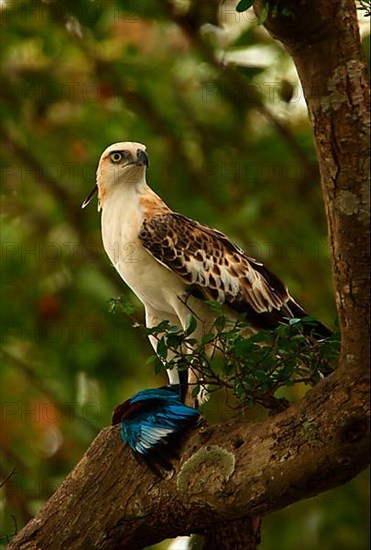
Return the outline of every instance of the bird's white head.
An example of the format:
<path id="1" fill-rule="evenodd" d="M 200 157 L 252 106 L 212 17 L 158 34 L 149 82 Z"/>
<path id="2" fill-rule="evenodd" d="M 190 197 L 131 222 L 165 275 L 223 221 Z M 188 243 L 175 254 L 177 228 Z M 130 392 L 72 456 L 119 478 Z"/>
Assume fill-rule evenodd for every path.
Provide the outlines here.
<path id="1" fill-rule="evenodd" d="M 120 142 L 109 146 L 102 154 L 100 158 L 97 170 L 96 186 L 84 202 L 82 208 L 87 206 L 97 191 L 98 193 L 99 205 L 98 209 L 102 208 L 106 199 L 113 191 L 118 186 L 129 186 L 138 187 L 145 183 L 145 173 L 149 163 L 146 148 L 143 144 L 135 142 Z"/>

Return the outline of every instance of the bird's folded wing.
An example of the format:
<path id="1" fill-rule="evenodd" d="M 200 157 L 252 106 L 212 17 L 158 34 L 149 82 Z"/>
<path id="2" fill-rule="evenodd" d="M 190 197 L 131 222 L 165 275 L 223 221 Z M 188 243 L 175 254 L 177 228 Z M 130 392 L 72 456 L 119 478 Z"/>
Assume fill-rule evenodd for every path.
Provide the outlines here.
<path id="1" fill-rule="evenodd" d="M 172 427 L 155 424 L 155 425 L 145 420 L 140 421 L 142 422 L 123 424 L 121 429 L 124 442 L 128 444 L 132 449 L 132 450 L 141 454 L 148 454 L 152 452 L 157 445 L 164 445 L 169 436 L 174 433 L 174 429 Z"/>
<path id="2" fill-rule="evenodd" d="M 222 233 L 176 213 L 168 213 L 143 220 L 139 237 L 144 248 L 158 261 L 178 276 L 187 284 L 198 289 L 205 299 L 218 301 L 241 313 L 246 313 L 247 319 L 258 328 L 274 328 L 283 317 L 302 317 L 307 314 L 290 296 L 285 285 L 275 275 L 254 259 L 247 256 Z"/>
<path id="3" fill-rule="evenodd" d="M 174 404 L 163 404 L 152 410 L 146 412 L 136 413 L 130 416 L 122 423 L 121 430 L 123 439 L 133 450 L 142 454 L 149 454 L 159 446 L 166 446 L 167 443 L 180 438 L 185 430 L 192 425 L 195 424 L 199 417 L 198 411 L 179 402 Z"/>

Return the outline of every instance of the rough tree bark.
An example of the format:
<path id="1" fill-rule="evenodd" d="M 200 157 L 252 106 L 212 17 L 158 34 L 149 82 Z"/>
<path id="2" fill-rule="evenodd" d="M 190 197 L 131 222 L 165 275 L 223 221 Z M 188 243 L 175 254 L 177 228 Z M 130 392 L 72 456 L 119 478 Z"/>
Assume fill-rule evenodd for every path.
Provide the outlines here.
<path id="1" fill-rule="evenodd" d="M 37 516 L 14 539 L 8 549 L 136 549 L 173 536 L 203 531 L 218 523 L 267 514 L 297 501 L 346 482 L 367 466 L 369 435 L 369 284 L 368 177 L 368 89 L 353 0 L 287 0 L 285 6 L 291 9 L 292 15 L 269 17 L 265 24 L 269 32 L 283 43 L 295 62 L 303 86 L 315 137 L 328 223 L 338 308 L 342 335 L 342 346 L 338 371 L 311 390 L 300 403 L 264 422 L 250 423 L 231 422 L 195 431 L 185 444 L 181 461 L 167 478 L 160 481 L 134 461 L 129 451 L 121 443 L 118 427 L 104 428 L 79 463 Z"/>

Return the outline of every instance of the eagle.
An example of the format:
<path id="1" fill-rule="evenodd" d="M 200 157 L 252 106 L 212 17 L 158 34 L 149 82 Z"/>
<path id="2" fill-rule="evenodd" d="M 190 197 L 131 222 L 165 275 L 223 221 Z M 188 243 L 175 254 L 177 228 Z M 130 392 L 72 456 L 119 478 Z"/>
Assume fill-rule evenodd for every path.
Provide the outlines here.
<path id="1" fill-rule="evenodd" d="M 191 312 L 198 321 L 193 337 L 200 339 L 205 332 L 209 332 L 217 314 L 209 302 L 219 302 L 226 317 L 233 321 L 243 314 L 253 330 L 274 329 L 281 322 L 296 318 L 300 319 L 308 315 L 289 293 L 286 285 L 263 264 L 248 256 L 222 232 L 173 211 L 165 203 L 146 183 L 146 174 L 149 162 L 145 145 L 135 142 L 120 142 L 109 146 L 101 155 L 97 170 L 96 185 L 82 205 L 84 209 L 98 192 L 98 209 L 101 213 L 101 226 L 103 246 L 110 260 L 122 278 L 144 305 L 146 327 L 152 328 L 165 321 L 186 330 Z M 317 320 L 312 329 L 315 337 L 320 339 L 331 335 L 331 331 Z M 181 384 L 179 372 L 174 368 L 167 371 L 170 384 Z M 151 344 L 157 352 L 157 339 L 150 334 Z M 195 383 L 195 373 L 188 374 L 188 384 Z"/>

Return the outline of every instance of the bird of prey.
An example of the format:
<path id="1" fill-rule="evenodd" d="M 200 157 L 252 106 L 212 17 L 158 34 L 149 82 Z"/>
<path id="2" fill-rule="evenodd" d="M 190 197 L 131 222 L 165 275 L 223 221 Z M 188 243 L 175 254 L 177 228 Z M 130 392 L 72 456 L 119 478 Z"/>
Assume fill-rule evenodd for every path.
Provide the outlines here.
<path id="1" fill-rule="evenodd" d="M 125 402 L 115 408 L 112 420 L 113 425 L 121 423 L 121 435 L 123 440 L 131 449 L 138 462 L 146 464 L 155 474 L 160 475 L 161 469 L 172 470 L 170 459 L 179 458 L 177 450 L 182 437 L 185 432 L 196 425 L 200 416 L 197 410 L 184 404 L 182 400 L 182 393 L 179 385 L 172 385 L 159 388 L 142 390 Z"/>
<path id="2" fill-rule="evenodd" d="M 281 321 L 286 322 L 291 318 L 302 318 L 308 315 L 290 294 L 285 284 L 261 263 L 248 256 L 225 235 L 219 231 L 172 211 L 146 183 L 146 174 L 149 163 L 146 148 L 143 144 L 134 142 L 120 142 L 109 146 L 100 157 L 97 173 L 96 185 L 81 207 L 86 207 L 96 192 L 98 193 L 98 210 L 102 210 L 101 221 L 103 246 L 111 261 L 124 281 L 135 293 L 144 305 L 146 326 L 153 327 L 165 320 L 186 330 L 191 311 L 199 321 L 194 337 L 199 339 L 204 331 L 209 332 L 216 315 L 209 302 L 216 301 L 222 304 L 227 318 L 234 320 L 243 312 L 253 329 L 274 329 Z M 329 336 L 332 332 L 317 321 L 312 330 L 318 338 Z M 168 371 L 170 384 L 180 384 L 179 374 L 173 369 Z M 151 342 L 156 352 L 157 340 L 150 335 Z"/>

